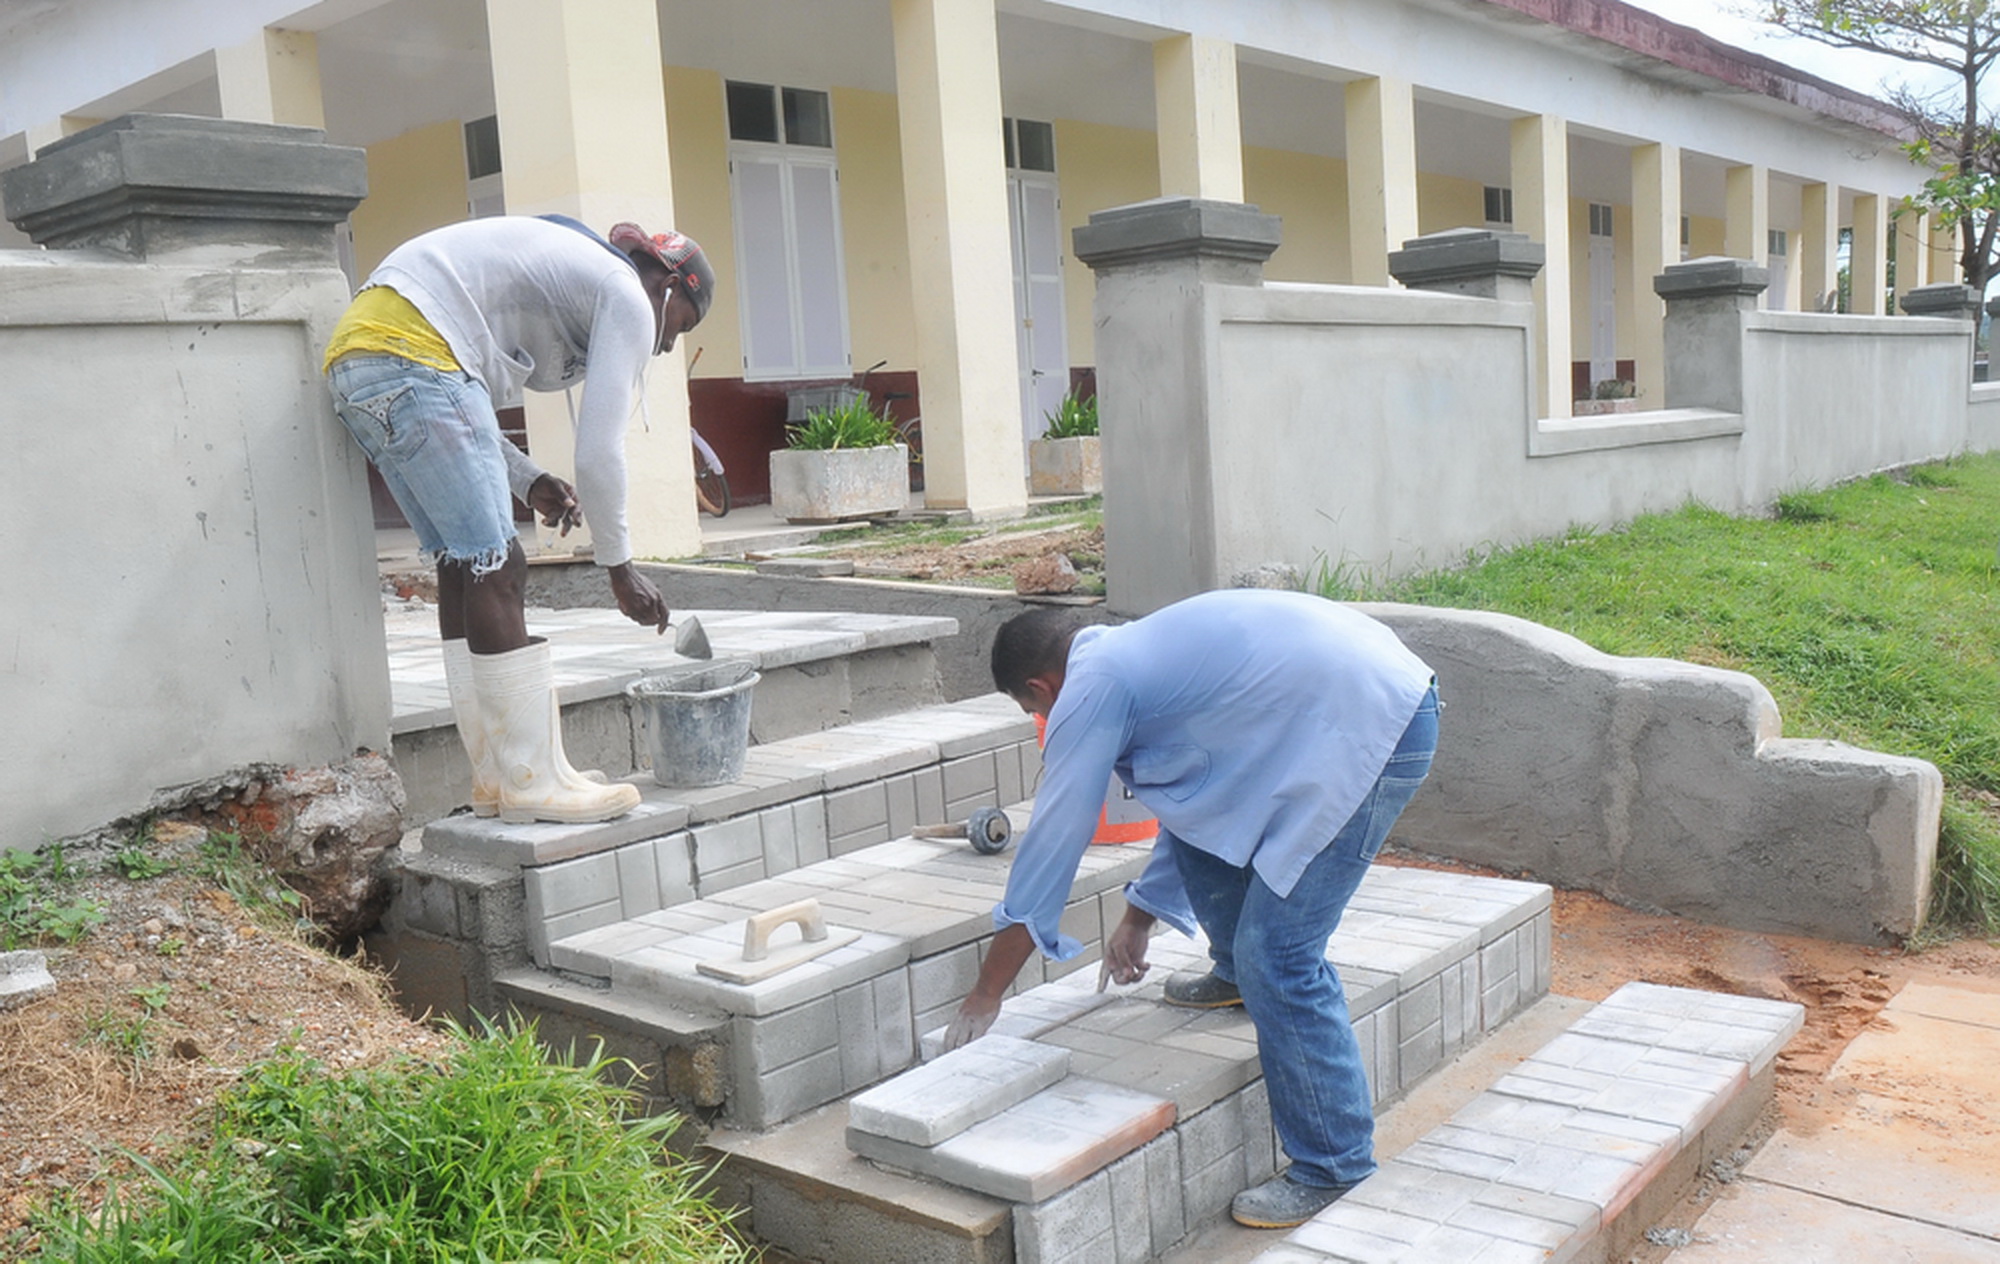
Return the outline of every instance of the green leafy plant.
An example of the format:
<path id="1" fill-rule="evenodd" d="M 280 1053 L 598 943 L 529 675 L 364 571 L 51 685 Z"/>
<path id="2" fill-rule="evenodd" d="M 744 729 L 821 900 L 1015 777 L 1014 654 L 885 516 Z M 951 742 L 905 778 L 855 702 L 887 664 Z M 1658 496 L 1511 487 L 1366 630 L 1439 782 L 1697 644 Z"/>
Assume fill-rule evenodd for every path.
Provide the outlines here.
<path id="1" fill-rule="evenodd" d="M 634 1260 L 725 1264 L 750 1258 L 727 1228 L 729 1218 L 699 1192 L 703 1171 L 666 1153 L 664 1142 L 679 1124 L 673 1115 L 640 1117 L 636 1095 L 608 1081 L 633 1069 L 599 1053 L 587 1059 L 547 1056 L 530 1028 L 503 1030 L 483 1020 L 476 1032 L 453 1026 L 451 1052 L 437 1065 L 410 1059 L 370 1069 L 335 1072 L 291 1047 L 248 1069 L 218 1103 L 212 1143 L 170 1162 L 132 1159 L 143 1179 L 113 1190 L 97 1214 L 62 1208 L 43 1217 L 43 1261 L 97 1264 L 142 1260 L 323 1261 L 393 1260 L 403 1264 L 496 1260 L 605 1264 Z"/>
<path id="2" fill-rule="evenodd" d="M 237 903 L 253 913 L 294 928 L 305 912 L 303 897 L 274 878 L 245 845 L 241 834 L 232 831 L 212 830 L 197 851 L 196 868 L 200 875 L 230 895 Z"/>
<path id="3" fill-rule="evenodd" d="M 171 997 L 171 985 L 166 982 L 137 986 L 129 989 L 129 994 L 139 1001 L 149 1015 L 156 1014 L 164 1010 Z"/>
<path id="4" fill-rule="evenodd" d="M 1633 399 L 1637 397 L 1637 387 L 1634 381 L 1616 378 L 1599 380 L 1594 386 L 1592 394 L 1596 400 L 1614 400 Z"/>
<path id="5" fill-rule="evenodd" d="M 78 876 L 77 868 L 63 857 L 60 847 L 52 847 L 43 855 L 22 851 L 0 851 L 0 952 L 28 945 L 77 942 L 104 919 L 103 908 L 88 899 L 69 896 L 64 888 Z"/>
<path id="6" fill-rule="evenodd" d="M 147 880 L 170 873 L 173 867 L 136 843 L 115 853 L 108 863 L 109 870 L 131 881 Z"/>
<path id="7" fill-rule="evenodd" d="M 102 1045 L 116 1055 L 134 1064 L 149 1059 L 153 1053 L 150 1028 L 151 1011 L 129 1014 L 107 1010 L 86 1020 L 84 1037 L 87 1042 Z"/>
<path id="8" fill-rule="evenodd" d="M 1046 426 L 1042 437 L 1046 439 L 1060 439 L 1095 436 L 1099 435 L 1098 403 L 1095 395 L 1080 400 L 1073 392 L 1064 397 L 1055 411 L 1045 414 Z"/>
<path id="9" fill-rule="evenodd" d="M 876 411 L 866 396 L 858 396 L 830 408 L 809 409 L 804 423 L 787 429 L 788 447 L 793 450 L 828 450 L 879 447 L 893 444 L 898 440 L 893 424 Z"/>

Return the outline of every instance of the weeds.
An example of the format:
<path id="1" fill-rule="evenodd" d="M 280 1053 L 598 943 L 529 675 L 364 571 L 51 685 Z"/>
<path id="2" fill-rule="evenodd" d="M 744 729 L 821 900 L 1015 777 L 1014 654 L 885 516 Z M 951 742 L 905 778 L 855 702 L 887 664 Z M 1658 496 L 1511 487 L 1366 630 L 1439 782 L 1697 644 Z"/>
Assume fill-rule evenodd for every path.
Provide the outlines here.
<path id="1" fill-rule="evenodd" d="M 133 1159 L 144 1179 L 114 1192 L 97 1214 L 58 1210 L 45 1217 L 42 1261 L 93 1264 L 146 1259 L 230 1260 L 258 1264 L 283 1260 L 387 1260 L 423 1264 L 465 1260 L 732 1261 L 749 1258 L 727 1231 L 727 1216 L 701 1196 L 701 1171 L 666 1154 L 663 1143 L 679 1122 L 671 1116 L 638 1117 L 635 1096 L 606 1082 L 606 1072 L 625 1068 L 599 1053 L 586 1060 L 546 1057 L 531 1029 L 505 1031 L 486 1023 L 476 1032 L 454 1027 L 452 1051 L 442 1067 L 411 1061 L 339 1074 L 291 1049 L 251 1068 L 219 1103 L 212 1144 L 172 1164 Z"/>
<path id="2" fill-rule="evenodd" d="M 1947 785 L 1930 917 L 1939 927 L 2000 930 L 2000 694 L 2000 582 L 1993 545 L 2000 528 L 2000 455 L 1945 462 L 1781 498 L 1773 520 L 1734 518 L 1697 505 L 1637 520 L 1622 530 L 1580 534 L 1492 553 L 1457 571 L 1426 573 L 1384 585 L 1337 567 L 1321 567 L 1318 588 L 1329 595 L 1503 611 L 1561 629 L 1608 653 L 1670 657 L 1746 671 L 1764 681 L 1780 705 L 1788 735 L 1836 739 L 1867 748 L 1926 759 L 1940 767 Z"/>
<path id="3" fill-rule="evenodd" d="M 76 942 L 104 919 L 101 907 L 89 900 L 69 895 L 64 889 L 80 875 L 57 845 L 39 854 L 25 851 L 0 851 L 0 951 L 45 944 L 68 944 Z"/>
<path id="4" fill-rule="evenodd" d="M 305 911 L 303 897 L 275 879 L 245 846 L 241 835 L 233 831 L 211 830 L 198 851 L 195 864 L 199 875 L 225 892 L 245 909 L 287 929 L 297 929 Z"/>

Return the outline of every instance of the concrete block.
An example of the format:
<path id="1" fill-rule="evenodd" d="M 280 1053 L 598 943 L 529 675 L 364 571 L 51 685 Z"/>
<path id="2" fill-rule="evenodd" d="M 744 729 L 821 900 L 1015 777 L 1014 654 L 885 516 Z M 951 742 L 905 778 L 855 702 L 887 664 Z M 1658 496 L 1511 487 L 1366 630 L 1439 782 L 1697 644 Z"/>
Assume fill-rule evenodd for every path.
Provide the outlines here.
<path id="1" fill-rule="evenodd" d="M 1192 1227 L 1187 1218 L 1182 1197 L 1183 1187 L 1178 1134 L 1171 1131 L 1149 1142 L 1136 1153 L 1145 1159 L 1147 1185 L 1146 1204 L 1154 1250 L 1158 1251 L 1181 1240 Z"/>
<path id="2" fill-rule="evenodd" d="M 918 824 L 914 775 L 906 774 L 885 779 L 884 789 L 888 810 L 887 830 L 890 838 L 896 838 L 908 835 L 911 829 Z"/>
<path id="3" fill-rule="evenodd" d="M 1241 1167 L 1245 1140 L 1243 1114 L 1233 1101 L 1223 1101 L 1177 1123 L 1176 1130 L 1180 1137 L 1181 1159 L 1184 1173 L 1197 1173 L 1227 1160 Z"/>
<path id="4" fill-rule="evenodd" d="M 530 918 L 540 922 L 584 908 L 617 903 L 619 896 L 619 877 L 617 861 L 613 853 L 605 852 L 528 870 L 523 874 Z"/>
<path id="5" fill-rule="evenodd" d="M 1173 1123 L 1173 1105 L 1163 1099 L 1074 1076 L 932 1148 L 916 1147 L 871 1134 L 849 1131 L 849 1144 L 857 1153 L 953 1184 L 1017 1202 L 1038 1203 L 1080 1181 L 1164 1131 Z"/>
<path id="6" fill-rule="evenodd" d="M 659 885 L 657 908 L 668 909 L 696 898 L 692 833 L 683 831 L 654 840 L 656 874 Z"/>
<path id="7" fill-rule="evenodd" d="M 829 1050 L 836 1050 L 841 1038 L 836 995 L 827 995 L 778 1013 L 760 1017 L 739 1016 L 729 1023 L 733 1065 L 739 1076 L 755 1076 Z"/>
<path id="8" fill-rule="evenodd" d="M 760 814 L 749 814 L 741 817 L 697 826 L 691 831 L 698 887 L 707 873 L 737 866 L 754 861 L 762 864 L 764 854 Z"/>
<path id="9" fill-rule="evenodd" d="M 1399 994 L 1396 1005 L 1400 1040 L 1408 1041 L 1422 1030 L 1441 1023 L 1443 998 L 1442 972 Z"/>
<path id="10" fill-rule="evenodd" d="M 711 895 L 761 881 L 766 875 L 762 859 L 758 857 L 740 864 L 702 874 L 701 890 L 704 894 Z"/>
<path id="11" fill-rule="evenodd" d="M 825 803 L 823 796 L 815 795 L 792 804 L 793 830 L 799 866 L 815 864 L 829 858 Z"/>
<path id="12" fill-rule="evenodd" d="M 941 767 L 916 770 L 911 776 L 916 800 L 916 819 L 919 824 L 934 824 L 943 823 L 947 820 Z"/>
<path id="13" fill-rule="evenodd" d="M 610 850 L 680 829 L 689 821 L 689 810 L 684 804 L 666 799 L 662 790 L 649 784 L 640 784 L 643 799 L 637 808 L 613 821 L 587 824 L 535 823 L 513 824 L 494 818 L 480 818 L 469 815 L 451 816 L 434 820 L 424 827 L 424 846 L 427 853 L 494 864 L 542 866 Z"/>
<path id="14" fill-rule="evenodd" d="M 838 1049 L 829 1049 L 805 1059 L 751 1079 L 732 1082 L 732 1096 L 725 1109 L 728 1118 L 742 1127 L 768 1128 L 839 1097 L 843 1090 L 842 1067 Z"/>
<path id="15" fill-rule="evenodd" d="M 788 804 L 764 810 L 757 814 L 764 868 L 767 875 L 774 876 L 787 873 L 800 867 L 793 806 Z"/>
<path id="16" fill-rule="evenodd" d="M 1017 1206 L 1014 1212 L 1015 1259 L 1021 1264 L 1078 1264 L 1119 1258 L 1115 1238 L 1112 1184 L 1102 1173 L 1037 1204 Z"/>
<path id="17" fill-rule="evenodd" d="M 48 969 L 45 954 L 34 950 L 0 951 L 0 1011 L 16 1008 L 54 994 L 58 988 L 56 982 Z"/>
<path id="18" fill-rule="evenodd" d="M 990 1035 L 901 1074 L 894 1079 L 849 1099 L 849 1128 L 927 1147 L 933 1146 L 1055 1084 L 1068 1073 L 1069 1055 L 1066 1049 L 1008 1037 Z"/>
<path id="19" fill-rule="evenodd" d="M 977 945 L 968 944 L 935 956 L 910 962 L 908 972 L 912 1010 L 916 1015 L 923 1015 L 944 1006 L 955 1006 L 962 1001 L 977 980 L 980 956 Z"/>
<path id="20" fill-rule="evenodd" d="M 1114 1257 L 1120 1264 L 1141 1264 L 1153 1258 L 1155 1252 L 1149 1206 L 1148 1165 L 1144 1147 L 1110 1164 L 1099 1179 L 1107 1179 L 1110 1186 Z"/>
<path id="21" fill-rule="evenodd" d="M 1241 1116 L 1244 1145 L 1246 1188 L 1260 1183 L 1276 1173 L 1278 1154 L 1267 1083 L 1260 1078 L 1247 1086 L 1234 1096 L 1234 1101 Z"/>
<path id="22" fill-rule="evenodd" d="M 617 868 L 621 917 L 631 918 L 662 908 L 657 855 L 657 849 L 653 843 L 645 842 L 622 847 L 613 853 Z"/>
<path id="23" fill-rule="evenodd" d="M 961 819 L 974 807 L 996 805 L 998 788 L 997 769 L 994 755 L 990 751 L 944 762 L 941 768 L 945 806 L 947 819 Z"/>

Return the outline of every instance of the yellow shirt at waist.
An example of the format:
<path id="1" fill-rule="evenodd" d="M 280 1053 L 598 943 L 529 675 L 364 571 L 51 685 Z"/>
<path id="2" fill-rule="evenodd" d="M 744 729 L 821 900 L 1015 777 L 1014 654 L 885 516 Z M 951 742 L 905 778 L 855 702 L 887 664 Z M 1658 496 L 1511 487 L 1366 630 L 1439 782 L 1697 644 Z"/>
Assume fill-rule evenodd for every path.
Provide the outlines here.
<path id="1" fill-rule="evenodd" d="M 355 353 L 386 353 L 447 372 L 462 371 L 449 345 L 415 306 L 391 287 L 378 285 L 361 290 L 337 323 L 323 359 L 323 371 L 344 355 Z"/>

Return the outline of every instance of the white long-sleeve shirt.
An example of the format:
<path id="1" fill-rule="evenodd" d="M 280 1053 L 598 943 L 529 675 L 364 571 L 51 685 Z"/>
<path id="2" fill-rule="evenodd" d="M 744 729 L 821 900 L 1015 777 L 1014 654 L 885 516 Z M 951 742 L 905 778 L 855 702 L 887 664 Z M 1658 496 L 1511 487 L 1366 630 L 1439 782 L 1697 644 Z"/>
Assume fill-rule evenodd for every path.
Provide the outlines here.
<path id="1" fill-rule="evenodd" d="M 518 404 L 522 390 L 557 391 L 584 384 L 575 427 L 576 492 L 591 531 L 598 566 L 618 565 L 632 558 L 626 522 L 625 433 L 656 338 L 655 314 L 635 268 L 617 252 L 568 226 L 537 218 L 504 216 L 462 222 L 422 234 L 394 250 L 370 276 L 368 285 L 388 285 L 411 302 L 445 339 L 462 368 L 485 386 L 496 408 Z"/>

